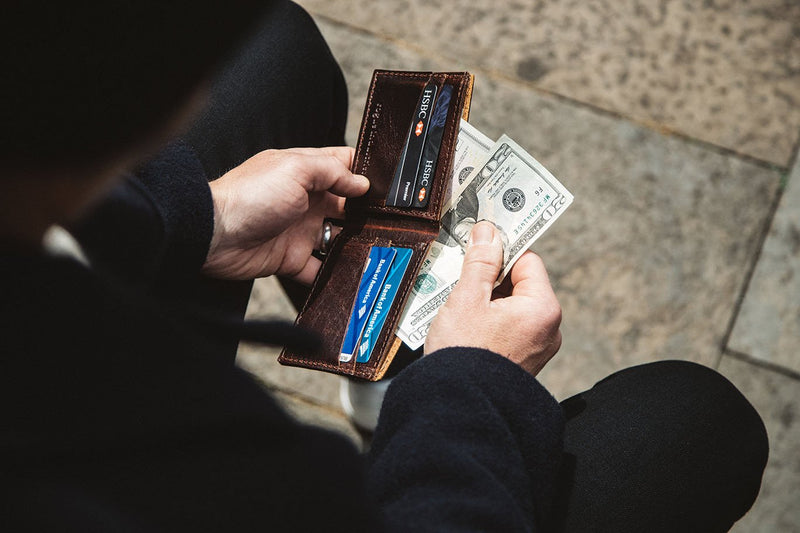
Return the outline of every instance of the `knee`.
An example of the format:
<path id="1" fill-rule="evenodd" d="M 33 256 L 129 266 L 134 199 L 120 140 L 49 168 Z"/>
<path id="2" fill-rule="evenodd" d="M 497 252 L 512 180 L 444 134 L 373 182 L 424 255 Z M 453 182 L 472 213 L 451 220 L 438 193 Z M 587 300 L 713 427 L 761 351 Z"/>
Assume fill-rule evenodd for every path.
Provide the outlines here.
<path id="1" fill-rule="evenodd" d="M 570 496 L 569 513 L 579 506 L 586 508 L 571 519 L 579 522 L 588 516 L 617 523 L 649 524 L 636 530 L 651 531 L 653 524 L 680 523 L 686 527 L 674 526 L 677 531 L 726 531 L 750 508 L 758 494 L 768 453 L 767 435 L 763 423 L 754 408 L 730 381 L 712 369 L 686 361 L 662 361 L 625 369 L 610 376 L 588 391 L 564 402 L 568 420 L 564 448 L 577 459 L 574 477 L 575 494 Z M 595 489 L 597 479 L 602 480 L 602 496 Z M 623 529 L 608 527 L 609 531 Z"/>
<path id="2" fill-rule="evenodd" d="M 662 404 L 672 413 L 662 413 L 666 420 L 675 419 L 684 428 L 683 435 L 691 435 L 696 449 L 705 450 L 708 466 L 728 471 L 725 476 L 743 489 L 742 498 L 754 500 L 760 487 L 762 475 L 767 461 L 769 448 L 767 432 L 760 416 L 743 394 L 726 378 L 714 370 L 698 364 L 686 361 L 663 361 L 637 367 L 640 371 L 637 380 L 649 389 L 649 394 L 673 399 Z"/>
<path id="3" fill-rule="evenodd" d="M 724 434 L 737 437 L 736 441 L 749 443 L 753 451 L 766 460 L 768 446 L 766 429 L 758 413 L 746 398 L 729 380 L 713 369 L 690 361 L 669 360 L 642 365 L 629 370 L 639 371 L 629 377 L 648 389 L 650 394 L 674 399 L 667 404 L 676 409 L 678 414 L 684 417 L 691 416 L 699 424 L 707 426 L 721 437 Z"/>
<path id="4" fill-rule="evenodd" d="M 284 76 L 290 77 L 295 76 L 310 84 L 329 83 L 339 83 L 341 74 L 339 67 L 332 54 L 328 45 L 312 17 L 300 6 L 291 1 L 279 2 L 271 11 L 267 21 L 262 27 L 260 34 L 257 38 L 260 53 L 270 55 L 271 69 L 282 71 Z M 274 72 L 270 72 L 270 78 L 274 83 Z M 295 92 L 303 87 L 294 86 Z"/>

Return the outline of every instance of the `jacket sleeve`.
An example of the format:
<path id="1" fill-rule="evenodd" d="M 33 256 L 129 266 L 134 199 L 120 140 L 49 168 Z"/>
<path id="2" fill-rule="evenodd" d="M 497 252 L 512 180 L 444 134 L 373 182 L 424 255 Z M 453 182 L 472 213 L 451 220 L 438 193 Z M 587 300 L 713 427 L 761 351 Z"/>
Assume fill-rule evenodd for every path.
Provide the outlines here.
<path id="1" fill-rule="evenodd" d="M 562 450 L 563 416 L 560 406 L 544 387 L 515 364 L 492 352 L 473 348 L 449 348 L 434 353 L 411 365 L 396 377 L 387 391 L 369 458 L 368 490 L 381 509 L 387 530 L 420 531 L 536 531 L 542 528 L 549 508 Z"/>
<path id="2" fill-rule="evenodd" d="M 210 191 L 202 165 L 191 148 L 180 140 L 166 148 L 152 159 L 126 175 L 80 222 L 70 229 L 80 243 L 95 268 L 103 270 L 132 284 L 151 284 L 198 273 L 204 262 L 213 231 L 213 205 Z"/>

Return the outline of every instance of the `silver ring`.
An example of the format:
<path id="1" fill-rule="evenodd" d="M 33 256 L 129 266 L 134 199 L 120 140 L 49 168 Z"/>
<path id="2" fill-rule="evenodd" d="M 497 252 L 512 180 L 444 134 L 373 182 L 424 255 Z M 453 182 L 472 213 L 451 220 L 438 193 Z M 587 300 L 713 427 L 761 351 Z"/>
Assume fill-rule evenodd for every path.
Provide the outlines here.
<path id="1" fill-rule="evenodd" d="M 333 226 L 329 221 L 325 220 L 322 226 L 322 236 L 319 253 L 323 255 L 327 255 L 330 250 L 332 240 Z"/>

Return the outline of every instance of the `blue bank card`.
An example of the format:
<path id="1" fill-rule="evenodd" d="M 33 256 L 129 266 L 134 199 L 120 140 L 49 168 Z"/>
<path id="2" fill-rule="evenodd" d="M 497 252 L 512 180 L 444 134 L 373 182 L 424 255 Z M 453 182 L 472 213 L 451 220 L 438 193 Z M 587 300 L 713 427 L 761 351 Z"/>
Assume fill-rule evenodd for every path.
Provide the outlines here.
<path id="1" fill-rule="evenodd" d="M 349 362 L 353 357 L 373 307 L 378 297 L 396 253 L 395 248 L 372 246 L 360 282 L 354 307 L 344 339 L 339 359 L 340 362 Z"/>
<path id="2" fill-rule="evenodd" d="M 356 362 L 363 363 L 368 361 L 378 339 L 411 258 L 413 250 L 405 248 L 395 248 L 396 255 L 374 307 L 367 322 L 366 328 L 362 336 Z"/>

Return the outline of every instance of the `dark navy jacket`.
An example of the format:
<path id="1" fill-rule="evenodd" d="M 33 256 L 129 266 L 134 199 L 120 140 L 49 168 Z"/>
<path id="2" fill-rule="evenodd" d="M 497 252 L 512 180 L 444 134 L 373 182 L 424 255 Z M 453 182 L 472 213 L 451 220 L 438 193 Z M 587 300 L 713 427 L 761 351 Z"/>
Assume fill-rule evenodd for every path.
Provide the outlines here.
<path id="1" fill-rule="evenodd" d="M 223 340 L 239 333 L 277 342 L 293 339 L 284 326 L 265 324 L 239 328 L 186 305 L 181 298 L 198 278 L 214 225 L 210 193 L 199 163 L 190 149 L 178 143 L 123 181 L 76 231 L 93 264 L 92 270 L 73 260 L 4 245 L 0 258 L 0 410 L 0 485 L 2 489 L 0 527 L 3 531 L 379 531 L 540 531 L 558 464 L 563 423 L 560 406 L 536 380 L 498 355 L 483 350 L 455 348 L 439 351 L 409 366 L 395 378 L 389 390 L 369 455 L 365 458 L 342 436 L 294 422 L 253 378 L 217 352 Z"/>

